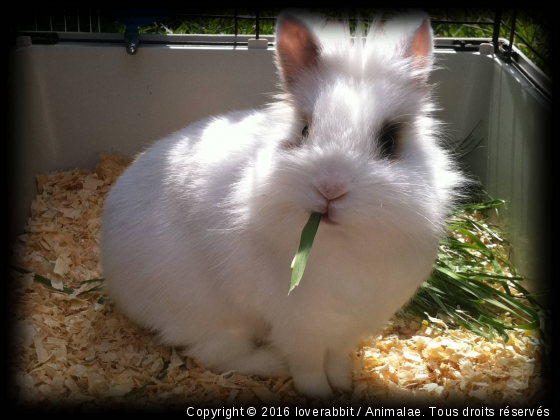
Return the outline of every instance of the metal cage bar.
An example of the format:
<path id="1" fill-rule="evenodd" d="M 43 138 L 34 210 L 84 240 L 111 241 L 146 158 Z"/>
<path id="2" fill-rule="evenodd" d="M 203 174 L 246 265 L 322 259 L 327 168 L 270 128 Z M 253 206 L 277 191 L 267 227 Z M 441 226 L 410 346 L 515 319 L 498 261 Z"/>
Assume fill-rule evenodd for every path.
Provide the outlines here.
<path id="1" fill-rule="evenodd" d="M 493 39 L 494 50 L 495 54 L 497 54 L 499 49 L 499 35 L 501 23 L 502 10 L 499 7 L 496 11 L 494 19 L 494 23 L 492 41 Z"/>
<path id="2" fill-rule="evenodd" d="M 510 34 L 509 41 L 508 49 L 506 57 L 505 57 L 507 62 L 511 62 L 511 56 L 513 48 L 513 42 L 515 33 L 517 14 L 517 9 L 513 9 L 512 22 L 512 26 L 510 30 Z"/>
<path id="3" fill-rule="evenodd" d="M 531 46 L 531 44 L 520 35 L 516 32 L 514 32 L 514 36 L 522 41 L 523 45 L 530 49 L 533 54 L 534 54 L 540 59 L 544 62 L 548 61 L 537 51 Z M 502 22 L 502 25 L 511 31 L 512 28 L 504 22 Z"/>
<path id="4" fill-rule="evenodd" d="M 260 16 L 259 9 L 256 9 L 256 13 L 255 20 L 256 20 L 255 29 L 256 39 L 259 39 L 260 31 Z"/>

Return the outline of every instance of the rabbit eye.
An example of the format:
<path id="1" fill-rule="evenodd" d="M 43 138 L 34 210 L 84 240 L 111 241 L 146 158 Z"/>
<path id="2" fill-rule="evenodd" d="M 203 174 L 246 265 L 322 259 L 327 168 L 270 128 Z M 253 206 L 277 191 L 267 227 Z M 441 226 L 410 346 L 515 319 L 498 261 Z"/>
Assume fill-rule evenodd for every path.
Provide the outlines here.
<path id="1" fill-rule="evenodd" d="M 379 134 L 378 139 L 379 148 L 383 157 L 391 159 L 395 157 L 395 153 L 401 128 L 400 124 L 396 123 L 386 123 L 383 127 Z"/>
<path id="2" fill-rule="evenodd" d="M 301 134 L 301 136 L 296 137 L 294 140 L 286 141 L 283 144 L 284 148 L 290 150 L 288 149 L 293 149 L 301 147 L 305 143 L 303 143 L 306 138 L 308 137 L 309 133 L 309 124 L 306 124 L 303 128 Z"/>

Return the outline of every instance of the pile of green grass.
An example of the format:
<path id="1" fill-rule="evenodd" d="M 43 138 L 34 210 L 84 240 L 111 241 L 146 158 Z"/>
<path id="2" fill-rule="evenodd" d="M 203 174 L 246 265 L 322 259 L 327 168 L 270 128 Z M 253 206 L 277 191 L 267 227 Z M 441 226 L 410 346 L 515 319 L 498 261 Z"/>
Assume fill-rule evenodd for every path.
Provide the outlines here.
<path id="1" fill-rule="evenodd" d="M 527 331 L 538 330 L 544 339 L 544 330 L 539 316 L 541 312 L 548 314 L 546 310 L 536 297 L 522 286 L 523 278 L 503 253 L 508 245 L 502 232 L 486 220 L 477 220 L 472 216 L 474 212 L 495 210 L 504 205 L 504 200 L 492 200 L 480 203 L 463 205 L 447 220 L 448 236 L 440 241 L 438 256 L 431 275 L 422 285 L 406 307 L 399 312 L 399 316 L 406 317 L 413 315 L 425 319 L 427 314 L 434 317 L 438 315 L 451 325 L 461 326 L 491 341 L 496 333 L 500 335 L 504 342 L 508 342 L 507 330 L 522 330 Z M 502 246 L 488 246 L 480 237 L 482 233 L 489 235 L 493 244 Z M 506 314 L 511 318 L 511 322 L 506 323 L 503 318 Z M 462 235 L 461 240 L 453 234 L 458 233 Z"/>

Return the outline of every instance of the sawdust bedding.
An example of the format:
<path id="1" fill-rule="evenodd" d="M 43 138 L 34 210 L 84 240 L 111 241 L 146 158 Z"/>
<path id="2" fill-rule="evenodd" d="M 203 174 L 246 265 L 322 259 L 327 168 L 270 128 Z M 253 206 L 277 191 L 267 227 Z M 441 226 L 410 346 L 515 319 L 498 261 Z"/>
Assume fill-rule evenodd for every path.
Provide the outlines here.
<path id="1" fill-rule="evenodd" d="M 179 356 L 177 349 L 161 345 L 154 336 L 136 326 L 120 314 L 103 295 L 102 281 L 83 282 L 102 278 L 98 246 L 103 202 L 112 184 L 131 160 L 121 157 L 103 156 L 95 171 L 76 170 L 37 176 L 38 190 L 25 231 L 13 246 L 12 265 L 28 270 L 31 274 L 11 273 L 14 304 L 11 309 L 11 321 L 15 327 L 11 343 L 14 359 L 10 364 L 13 377 L 12 396 L 20 404 L 97 406 L 121 406 L 125 403 L 143 407 L 191 404 L 293 404 L 315 406 L 324 403 L 307 399 L 294 390 L 292 379 L 265 380 L 239 375 L 234 372 L 217 375 L 205 369 L 190 358 Z M 541 391 L 540 364 L 541 351 L 536 333 L 510 332 L 507 344 L 498 337 L 490 342 L 463 329 L 450 329 L 439 319 L 421 322 L 392 319 L 379 336 L 364 341 L 355 356 L 353 394 L 335 394 L 336 404 L 434 403 L 439 407 L 456 403 L 483 406 L 495 404 L 529 404 Z M 33 272 L 51 281 L 52 288 L 34 281 Z"/>

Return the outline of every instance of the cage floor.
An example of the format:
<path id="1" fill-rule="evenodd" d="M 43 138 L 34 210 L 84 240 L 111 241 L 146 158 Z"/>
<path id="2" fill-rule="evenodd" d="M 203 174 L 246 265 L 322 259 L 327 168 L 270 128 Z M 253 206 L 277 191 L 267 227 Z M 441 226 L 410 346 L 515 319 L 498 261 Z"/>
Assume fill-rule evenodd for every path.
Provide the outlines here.
<path id="1" fill-rule="evenodd" d="M 100 282 L 83 282 L 102 277 L 98 251 L 101 212 L 104 199 L 112 184 L 131 160 L 113 156 L 103 156 L 95 171 L 76 170 L 37 176 L 39 192 L 31 206 L 31 217 L 14 247 L 13 265 L 29 270 L 31 274 L 12 273 L 15 303 L 12 307 L 11 319 L 15 326 L 12 372 L 14 376 L 13 396 L 22 404 L 37 403 L 51 405 L 119 406 L 124 403 L 142 406 L 216 403 L 225 404 L 277 404 L 320 405 L 324 402 L 308 400 L 294 389 L 291 377 L 267 380 L 239 375 L 234 372 L 217 375 L 205 369 L 190 358 L 179 356 L 177 349 L 161 345 L 154 336 L 140 329 L 119 313 L 103 295 Z M 353 393 L 335 393 L 336 404 L 432 402 L 440 407 L 446 404 L 467 403 L 471 406 L 497 404 L 527 404 L 538 395 L 541 385 L 539 370 L 540 351 L 536 333 L 510 332 L 507 344 L 497 337 L 492 343 L 463 329 L 450 330 L 440 319 L 422 323 L 394 318 L 379 336 L 365 340 L 355 354 Z M 34 281 L 33 272 L 52 281 L 52 288 Z"/>

